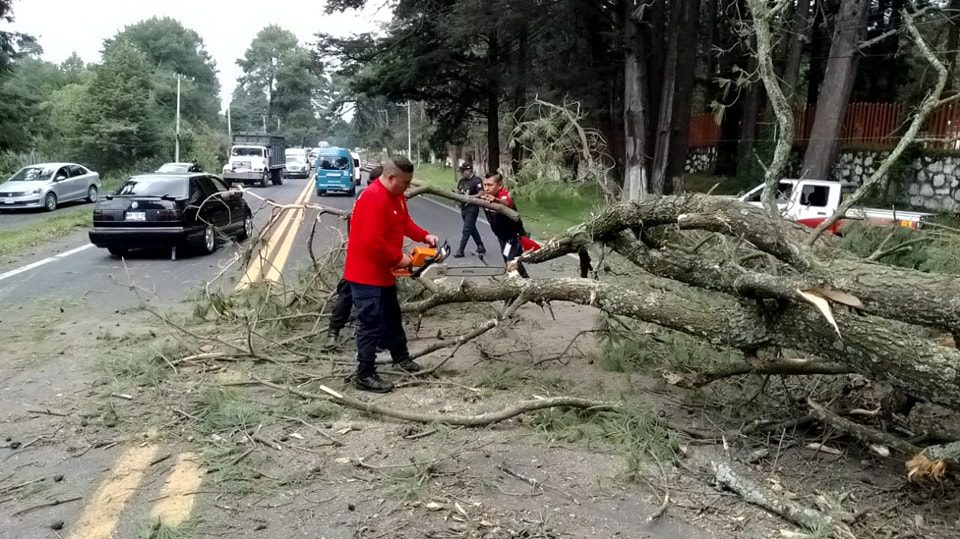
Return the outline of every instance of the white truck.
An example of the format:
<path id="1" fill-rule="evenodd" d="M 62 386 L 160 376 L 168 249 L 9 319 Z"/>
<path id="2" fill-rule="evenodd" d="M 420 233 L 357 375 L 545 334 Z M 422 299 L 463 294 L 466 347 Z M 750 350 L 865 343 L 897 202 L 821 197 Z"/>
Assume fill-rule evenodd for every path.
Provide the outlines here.
<path id="1" fill-rule="evenodd" d="M 778 185 L 777 204 L 784 218 L 794 221 L 814 229 L 835 213 L 845 198 L 856 190 L 856 185 L 826 180 L 796 179 L 782 179 Z M 929 213 L 859 207 L 853 207 L 828 230 L 835 234 L 851 221 L 862 221 L 876 225 L 889 226 L 893 225 L 915 229 L 923 227 L 924 223 L 933 219 L 936 215 Z M 741 196 L 739 200 L 755 206 L 762 206 L 762 196 L 766 185 L 759 185 Z"/>
<path id="2" fill-rule="evenodd" d="M 275 185 L 282 185 L 284 166 L 284 137 L 265 134 L 234 134 L 227 162 L 222 171 L 223 179 L 229 183 L 258 184 L 262 187 L 266 187 L 269 182 Z"/>

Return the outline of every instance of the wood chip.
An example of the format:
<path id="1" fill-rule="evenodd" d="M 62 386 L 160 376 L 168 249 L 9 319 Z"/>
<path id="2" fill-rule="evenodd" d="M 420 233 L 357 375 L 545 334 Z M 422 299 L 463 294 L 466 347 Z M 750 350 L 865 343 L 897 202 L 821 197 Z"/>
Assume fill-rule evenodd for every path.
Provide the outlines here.
<path id="1" fill-rule="evenodd" d="M 832 447 L 819 443 L 814 442 L 807 445 L 805 447 L 812 450 L 833 455 L 842 455 L 842 451 Z"/>

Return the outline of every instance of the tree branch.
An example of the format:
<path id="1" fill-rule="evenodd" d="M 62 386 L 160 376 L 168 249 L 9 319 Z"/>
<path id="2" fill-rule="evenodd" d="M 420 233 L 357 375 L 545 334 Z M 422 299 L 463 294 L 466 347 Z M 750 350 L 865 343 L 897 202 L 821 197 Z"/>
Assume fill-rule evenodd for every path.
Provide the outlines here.
<path id="1" fill-rule="evenodd" d="M 495 211 L 515 221 L 521 220 L 518 212 L 502 204 L 492 203 L 477 197 L 471 197 L 448 191 L 417 181 L 413 181 L 413 187 L 406 194 L 407 199 L 424 194 L 434 195 L 461 203 L 471 204 L 488 210 Z"/>
<path id="2" fill-rule="evenodd" d="M 933 68 L 938 76 L 933 88 L 924 99 L 906 131 L 890 154 L 883 160 L 875 172 L 851 195 L 838 208 L 833 215 L 821 223 L 807 239 L 806 245 L 813 245 L 824 231 L 831 227 L 844 217 L 849 209 L 860 202 L 871 190 L 885 179 L 890 169 L 906 149 L 915 139 L 930 113 L 938 106 L 940 99 L 949 77 L 949 73 L 946 67 L 939 59 L 923 38 L 916 26 L 914 16 L 904 10 L 903 15 L 905 24 L 921 55 Z"/>
<path id="3" fill-rule="evenodd" d="M 727 367 L 714 371 L 698 373 L 687 375 L 667 375 L 668 381 L 671 385 L 688 389 L 703 387 L 715 381 L 735 376 L 748 375 L 784 375 L 788 376 L 809 375 L 832 375 L 847 374 L 854 371 L 850 367 L 834 363 L 814 362 L 803 360 L 780 360 L 756 366 L 745 363 Z"/>
<path id="4" fill-rule="evenodd" d="M 320 385 L 320 388 L 326 395 L 313 394 L 292 387 L 281 385 L 255 378 L 256 383 L 312 400 L 325 400 L 370 414 L 419 423 L 471 427 L 484 427 L 510 419 L 516 416 L 547 408 L 560 407 L 582 409 L 589 409 L 593 411 L 614 411 L 622 409 L 619 404 L 571 397 L 557 397 L 523 401 L 515 405 L 497 411 L 474 415 L 428 414 L 385 407 L 372 403 L 360 401 Z"/>
<path id="5" fill-rule="evenodd" d="M 835 519 L 815 509 L 802 506 L 795 502 L 774 492 L 759 484 L 743 477 L 735 472 L 729 464 L 722 462 L 712 462 L 715 482 L 720 486 L 728 489 L 742 497 L 746 502 L 756 505 L 789 521 L 804 527 L 812 531 L 821 531 L 831 529 L 836 523 Z"/>
<path id="6" fill-rule="evenodd" d="M 772 161 L 765 171 L 765 180 L 766 188 L 763 193 L 763 206 L 772 217 L 779 217 L 780 213 L 776 203 L 777 187 L 788 165 L 794 138 L 794 117 L 788 101 L 780 85 L 773 62 L 773 40 L 770 27 L 770 21 L 786 8 L 791 0 L 779 0 L 771 6 L 769 0 L 748 0 L 757 47 L 756 52 L 760 76 L 776 117 L 779 131 Z"/>

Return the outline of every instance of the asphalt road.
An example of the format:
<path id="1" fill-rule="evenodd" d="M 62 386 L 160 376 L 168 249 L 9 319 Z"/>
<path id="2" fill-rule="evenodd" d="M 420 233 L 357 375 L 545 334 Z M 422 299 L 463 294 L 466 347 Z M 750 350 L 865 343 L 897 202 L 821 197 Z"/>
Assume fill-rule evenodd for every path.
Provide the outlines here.
<path id="1" fill-rule="evenodd" d="M 235 258 L 237 251 L 233 246 L 223 247 L 212 255 L 201 256 L 180 252 L 177 260 L 171 260 L 168 250 L 136 253 L 123 260 L 112 257 L 105 250 L 90 246 L 85 234 L 59 242 L 56 251 L 21 260 L 18 266 L 0 269 L 0 310 L 46 299 L 61 301 L 81 300 L 93 310 L 92 314 L 105 314 L 138 307 L 143 299 L 157 306 L 168 306 L 191 297 L 216 276 Z M 448 239 L 455 248 L 460 236 L 461 220 L 455 207 L 418 196 L 409 203 L 410 212 L 416 222 L 432 233 Z M 256 225 L 258 232 L 268 219 L 270 211 L 258 197 L 270 199 L 280 204 L 292 204 L 303 192 L 310 180 L 286 180 L 283 185 L 251 189 L 246 198 L 256 213 Z M 308 210 L 301 221 L 291 225 L 296 234 L 289 246 L 289 254 L 283 267 L 283 277 L 290 278 L 309 263 L 307 244 L 316 212 Z M 336 243 L 345 232 L 345 226 L 332 216 L 323 216 L 314 241 L 314 249 L 318 254 Z M 333 196 L 319 197 L 311 187 L 306 201 L 349 211 L 354 201 L 353 197 Z M 486 223 L 479 226 L 490 254 L 486 256 L 490 263 L 498 263 L 497 242 Z M 224 288 L 231 288 L 242 273 L 237 264 L 227 270 L 223 282 Z M 477 258 L 469 256 L 450 263 L 479 264 Z M 22 226 L 6 219 L 0 221 L 0 227 Z M 129 285 L 135 285 L 140 292 L 132 292 Z M 474 248 L 471 241 L 468 252 Z"/>

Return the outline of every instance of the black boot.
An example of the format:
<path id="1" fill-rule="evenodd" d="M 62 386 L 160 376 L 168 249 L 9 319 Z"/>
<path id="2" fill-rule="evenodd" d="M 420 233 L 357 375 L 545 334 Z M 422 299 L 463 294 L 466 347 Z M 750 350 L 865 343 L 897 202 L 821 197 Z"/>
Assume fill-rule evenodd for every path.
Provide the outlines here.
<path id="1" fill-rule="evenodd" d="M 476 250 L 477 255 L 481 255 L 486 254 L 486 250 L 484 245 L 479 245 Z"/>
<path id="2" fill-rule="evenodd" d="M 458 251 L 452 256 L 455 258 L 464 258 L 465 256 L 464 252 L 462 251 Z"/>
<path id="3" fill-rule="evenodd" d="M 379 377 L 377 373 L 366 375 L 356 375 L 354 379 L 354 387 L 359 390 L 380 393 L 387 393 L 393 390 L 393 384 Z"/>

